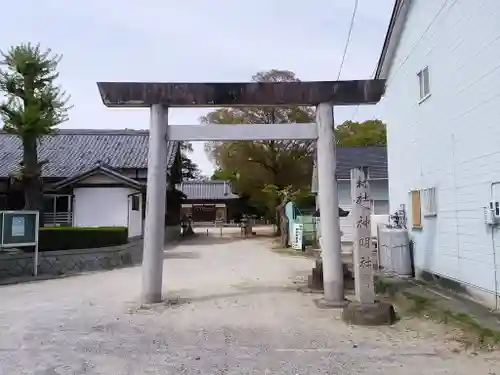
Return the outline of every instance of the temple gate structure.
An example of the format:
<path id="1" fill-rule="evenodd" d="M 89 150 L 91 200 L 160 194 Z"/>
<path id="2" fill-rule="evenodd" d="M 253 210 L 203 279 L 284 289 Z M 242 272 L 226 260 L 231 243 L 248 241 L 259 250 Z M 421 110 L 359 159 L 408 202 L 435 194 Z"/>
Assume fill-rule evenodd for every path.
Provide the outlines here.
<path id="1" fill-rule="evenodd" d="M 109 107 L 150 107 L 149 144 L 146 212 L 142 272 L 142 303 L 159 303 L 162 299 L 162 285 L 165 205 L 166 201 L 167 141 L 247 141 L 270 140 L 317 140 L 317 154 L 319 197 L 321 221 L 324 290 L 323 307 L 341 307 L 345 304 L 337 191 L 333 108 L 337 105 L 377 104 L 384 92 L 385 80 L 355 80 L 351 81 L 276 82 L 194 83 L 99 82 L 98 87 L 104 104 Z M 316 107 L 316 121 L 312 123 L 225 125 L 221 124 L 173 125 L 168 124 L 168 109 L 180 107 L 286 107 L 295 105 Z"/>

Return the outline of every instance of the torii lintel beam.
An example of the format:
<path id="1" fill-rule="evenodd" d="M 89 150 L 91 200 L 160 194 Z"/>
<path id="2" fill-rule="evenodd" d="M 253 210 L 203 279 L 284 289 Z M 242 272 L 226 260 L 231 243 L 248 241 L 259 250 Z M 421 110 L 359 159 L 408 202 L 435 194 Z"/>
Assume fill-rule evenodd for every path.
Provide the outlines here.
<path id="1" fill-rule="evenodd" d="M 385 90 L 385 80 L 325 81 L 293 82 L 242 82 L 210 83 L 159 83 L 137 82 L 101 82 L 97 83 L 103 103 L 109 107 L 149 107 L 154 104 L 160 104 L 170 107 L 248 107 L 252 106 L 265 107 L 284 107 L 297 105 L 304 106 L 316 106 L 321 103 L 330 103 L 334 105 L 348 105 L 375 104 L 379 102 Z"/>

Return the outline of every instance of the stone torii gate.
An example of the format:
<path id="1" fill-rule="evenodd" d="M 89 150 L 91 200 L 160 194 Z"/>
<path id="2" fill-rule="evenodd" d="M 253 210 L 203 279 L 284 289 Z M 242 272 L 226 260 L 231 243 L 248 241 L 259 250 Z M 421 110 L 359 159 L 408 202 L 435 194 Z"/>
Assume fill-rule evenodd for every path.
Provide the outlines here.
<path id="1" fill-rule="evenodd" d="M 211 83 L 157 83 L 135 82 L 99 82 L 98 87 L 104 104 L 109 107 L 150 107 L 149 147 L 147 181 L 147 197 L 142 270 L 142 301 L 146 304 L 160 302 L 162 297 L 163 252 L 167 162 L 167 141 L 300 140 L 317 140 L 317 153 L 319 200 L 321 220 L 324 296 L 321 304 L 325 307 L 340 307 L 345 304 L 337 191 L 333 110 L 334 105 L 376 104 L 384 93 L 385 80 L 358 80 L 354 81 L 281 82 Z M 316 122 L 302 124 L 249 124 L 227 125 L 213 124 L 184 126 L 168 125 L 168 107 L 286 107 L 294 105 L 316 107 Z"/>

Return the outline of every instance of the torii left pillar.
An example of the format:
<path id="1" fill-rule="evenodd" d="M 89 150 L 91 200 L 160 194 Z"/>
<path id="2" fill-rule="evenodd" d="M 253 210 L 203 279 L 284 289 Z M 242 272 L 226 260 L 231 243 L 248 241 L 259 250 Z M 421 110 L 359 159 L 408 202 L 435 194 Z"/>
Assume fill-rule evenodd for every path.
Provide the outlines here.
<path id="1" fill-rule="evenodd" d="M 156 303 L 162 301 L 163 248 L 165 225 L 166 191 L 167 179 L 167 152 L 168 130 L 168 108 L 159 104 L 151 105 L 150 114 L 149 145 L 148 157 L 146 211 L 142 268 L 142 303 L 147 304 Z"/>

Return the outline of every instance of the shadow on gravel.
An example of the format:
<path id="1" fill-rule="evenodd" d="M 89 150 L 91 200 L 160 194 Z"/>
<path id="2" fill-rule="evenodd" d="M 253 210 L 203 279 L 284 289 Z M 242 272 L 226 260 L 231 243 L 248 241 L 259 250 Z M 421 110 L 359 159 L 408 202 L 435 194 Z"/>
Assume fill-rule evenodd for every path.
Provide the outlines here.
<path id="1" fill-rule="evenodd" d="M 168 251 L 170 250 L 166 250 L 165 252 L 164 250 L 164 259 L 196 259 L 200 258 L 200 254 L 197 252 L 176 251 L 174 250 Z"/>
<path id="2" fill-rule="evenodd" d="M 248 238 L 237 235 L 223 235 L 221 238 L 220 235 L 211 233 L 210 232 L 208 236 L 202 233 L 200 234 L 196 234 L 195 236 L 187 238 L 179 242 L 178 245 L 185 246 L 207 246 L 223 244 L 235 243 L 243 241 L 251 240 L 253 238 L 259 238 L 258 236 L 248 237 Z"/>
<path id="3" fill-rule="evenodd" d="M 234 286 L 237 290 L 230 292 L 189 297 L 175 296 L 175 294 L 189 294 L 189 290 L 175 291 L 167 292 L 164 299 L 161 303 L 148 305 L 143 305 L 136 309 L 134 309 L 136 312 L 147 311 L 161 312 L 166 309 L 176 308 L 185 305 L 189 305 L 193 303 L 197 303 L 217 300 L 218 299 L 235 298 L 253 295 L 262 295 L 274 293 L 289 292 L 296 292 L 298 288 L 294 285 L 286 286 L 238 286 Z"/>

